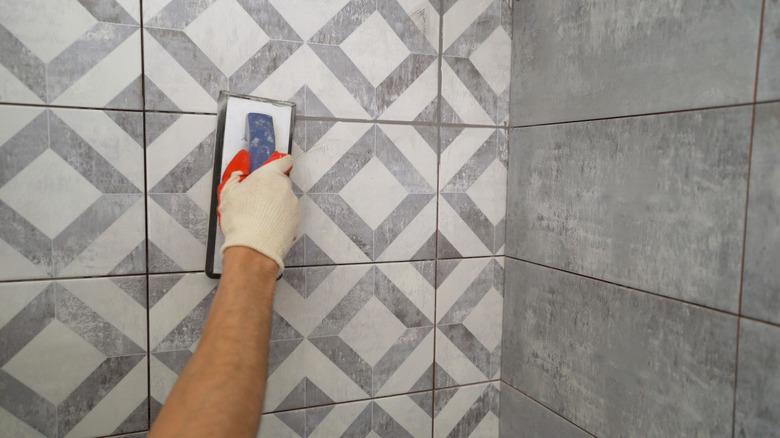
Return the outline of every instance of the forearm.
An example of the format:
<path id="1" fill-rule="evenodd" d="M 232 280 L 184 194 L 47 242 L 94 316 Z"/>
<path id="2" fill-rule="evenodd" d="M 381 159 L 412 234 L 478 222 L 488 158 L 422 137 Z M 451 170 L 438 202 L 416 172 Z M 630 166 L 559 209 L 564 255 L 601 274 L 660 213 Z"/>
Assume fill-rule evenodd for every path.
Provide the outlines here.
<path id="1" fill-rule="evenodd" d="M 212 437 L 216 436 L 247 437 L 254 436 L 260 416 L 265 388 L 268 344 L 273 294 L 278 266 L 271 260 L 250 249 L 232 246 L 224 252 L 222 280 L 212 306 L 198 347 L 192 358 L 180 375 L 151 431 L 150 437 Z"/>

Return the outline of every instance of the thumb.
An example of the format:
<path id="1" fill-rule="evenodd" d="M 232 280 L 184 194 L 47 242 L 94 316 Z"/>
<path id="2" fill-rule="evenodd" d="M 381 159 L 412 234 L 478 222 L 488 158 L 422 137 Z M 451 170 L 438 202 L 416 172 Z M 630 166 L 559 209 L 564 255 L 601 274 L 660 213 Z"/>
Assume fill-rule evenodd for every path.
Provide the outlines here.
<path id="1" fill-rule="evenodd" d="M 222 182 L 219 187 L 220 192 L 227 190 L 240 182 L 241 178 L 243 175 L 241 171 L 233 171 L 230 175 L 228 179 Z"/>

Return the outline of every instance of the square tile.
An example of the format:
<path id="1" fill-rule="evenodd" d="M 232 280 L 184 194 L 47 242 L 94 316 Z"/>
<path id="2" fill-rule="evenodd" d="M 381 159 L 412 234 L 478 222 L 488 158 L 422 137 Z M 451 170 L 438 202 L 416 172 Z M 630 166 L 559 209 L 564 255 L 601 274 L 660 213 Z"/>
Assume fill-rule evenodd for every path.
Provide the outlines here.
<path id="1" fill-rule="evenodd" d="M 780 272 L 777 268 L 780 257 L 780 172 L 780 104 L 757 105 L 756 112 L 751 160 L 750 187 L 747 217 L 747 228 L 742 303 L 742 312 L 749 316 L 780 324 Z"/>
<path id="2" fill-rule="evenodd" d="M 288 268 L 277 285 L 274 308 L 265 409 L 270 412 L 432 388 L 434 279 L 432 262 L 297 268 Z M 201 274 L 170 274 L 150 276 L 150 330 L 153 412 L 163 403 L 178 374 L 195 349 L 217 283 Z"/>
<path id="3" fill-rule="evenodd" d="M 0 271 L 0 279 L 18 279 L 69 276 L 142 273 L 146 270 L 145 242 L 142 114 L 133 112 L 61 109 L 4 106 L 0 108 L 0 255 L 3 261 Z"/>
<path id="4" fill-rule="evenodd" d="M 434 402 L 434 438 L 499 438 L 499 419 L 500 387 L 498 382 L 489 383 L 438 390 L 435 391 Z"/>
<path id="5" fill-rule="evenodd" d="M 758 88 L 758 99 L 763 100 L 776 99 L 780 98 L 780 75 L 776 72 L 780 71 L 780 1 L 776 0 L 767 0 L 765 3 L 763 37 L 761 48 L 761 53 Z"/>
<path id="6" fill-rule="evenodd" d="M 432 392 L 422 392 L 413 394 L 347 403 L 267 414 L 262 416 L 258 438 L 351 437 L 376 437 L 381 436 L 426 438 L 431 436 L 431 414 Z"/>
<path id="7" fill-rule="evenodd" d="M 485 381 L 500 378 L 501 339 L 504 281 L 503 258 L 475 258 L 459 260 L 440 260 L 437 265 L 438 275 L 437 299 L 436 380 L 435 384 L 437 388 Z"/>
<path id="8" fill-rule="evenodd" d="M 0 315 L 0 384 L 3 388 L 3 395 L 0 399 L 0 430 L 9 436 L 96 436 L 145 430 L 149 426 L 147 414 L 146 303 L 146 281 L 144 276 L 131 277 L 13 283 L 0 284 L 0 301 L 4 302 Z"/>
<path id="9" fill-rule="evenodd" d="M 216 125 L 216 116 L 148 113 L 146 117 L 147 162 L 149 261 L 149 272 L 168 272 L 202 270 L 205 266 L 212 184 L 213 159 Z"/>
<path id="10" fill-rule="evenodd" d="M 507 255 L 687 301 L 733 312 L 738 308 L 751 119 L 751 107 L 730 108 L 512 129 L 507 210 Z"/>
<path id="11" fill-rule="evenodd" d="M 196 4 L 169 0 L 150 4 L 144 9 L 147 107 L 151 109 L 215 112 L 218 93 L 220 89 L 298 102 L 298 112 L 306 115 L 364 119 L 413 120 L 434 121 L 437 103 L 438 0 L 391 0 L 379 2 L 368 0 L 332 0 L 313 5 L 309 2 L 269 0 L 251 2 L 247 0 L 219 0 Z"/>
<path id="12" fill-rule="evenodd" d="M 502 379 L 513 386 L 596 436 L 730 436 L 732 427 L 737 319 L 730 315 L 540 266 L 506 258 Z M 685 415 L 680 415 L 680 407 L 684 407 Z"/>
<path id="13" fill-rule="evenodd" d="M 512 2 L 508 0 L 456 0 L 443 2 L 443 25 L 442 96 L 442 122 L 490 125 L 504 125 L 508 123 L 508 115 L 511 69 Z"/>
<path id="14" fill-rule="evenodd" d="M 506 384 L 502 382 L 500 392 L 500 436 L 513 437 L 541 438 L 556 437 L 579 438 L 588 438 L 592 436 L 550 410 Z"/>
<path id="15" fill-rule="evenodd" d="M 99 107 L 122 109 L 140 109 L 142 105 L 141 92 L 141 36 L 139 28 L 139 2 L 123 0 L 86 1 L 70 0 L 34 0 L 23 2 L 3 0 L 0 5 L 3 12 L 0 21 L 0 101 L 25 103 Z"/>
<path id="16" fill-rule="evenodd" d="M 440 163 L 439 168 L 438 256 L 449 258 L 503 254 L 505 229 L 508 135 L 505 129 L 444 127 L 441 130 Z"/>
<path id="17" fill-rule="evenodd" d="M 755 436 L 770 437 L 777 436 L 780 426 L 780 373 L 777 366 L 780 361 L 780 327 L 742 319 L 740 323 L 740 340 L 735 420 L 735 436 Z"/>
<path id="18" fill-rule="evenodd" d="M 650 5 L 642 0 L 628 0 L 617 4 L 593 0 L 574 2 L 563 0 L 531 0 L 515 6 L 511 109 L 513 126 L 613 117 L 751 102 L 754 84 L 757 42 L 762 0 L 739 0 L 714 6 L 710 0 L 688 0 L 683 3 L 672 0 L 655 1 Z"/>
<path id="19" fill-rule="evenodd" d="M 322 264 L 423 259 L 433 259 L 435 252 L 436 205 L 436 127 L 361 123 L 305 121 L 305 139 L 298 137 L 293 152 L 295 163 L 291 176 L 295 190 L 302 194 L 300 198 L 301 223 L 300 232 L 304 264 Z"/>

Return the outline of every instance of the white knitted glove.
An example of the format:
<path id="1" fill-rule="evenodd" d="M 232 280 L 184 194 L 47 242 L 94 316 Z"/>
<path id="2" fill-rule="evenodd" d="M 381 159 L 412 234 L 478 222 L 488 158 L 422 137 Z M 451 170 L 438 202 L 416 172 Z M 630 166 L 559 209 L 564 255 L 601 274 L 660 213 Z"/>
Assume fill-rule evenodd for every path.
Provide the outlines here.
<path id="1" fill-rule="evenodd" d="M 293 244 L 299 220 L 298 200 L 292 190 L 291 180 L 285 174 L 292 166 L 292 158 L 287 156 L 262 166 L 240 181 L 241 172 L 233 172 L 222 188 L 219 207 L 221 222 L 221 227 L 225 240 L 221 248 L 223 256 L 226 249 L 233 246 L 244 246 L 255 250 L 272 259 L 278 264 L 280 271 L 284 269 L 283 259 Z"/>

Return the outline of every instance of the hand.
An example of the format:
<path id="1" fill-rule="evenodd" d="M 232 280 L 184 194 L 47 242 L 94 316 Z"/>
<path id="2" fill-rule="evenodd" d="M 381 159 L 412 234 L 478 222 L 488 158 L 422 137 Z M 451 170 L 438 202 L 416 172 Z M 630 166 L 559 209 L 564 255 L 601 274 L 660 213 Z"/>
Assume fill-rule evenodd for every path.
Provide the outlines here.
<path id="1" fill-rule="evenodd" d="M 268 257 L 278 265 L 280 270 L 284 268 L 283 259 L 293 244 L 299 220 L 298 211 L 298 199 L 292 191 L 292 185 L 287 175 L 292 167 L 292 160 L 289 155 L 262 166 L 247 176 L 248 169 L 233 171 L 220 186 L 219 201 L 220 226 L 226 240 L 221 249 L 223 255 L 227 248 L 237 246 L 250 248 Z"/>

